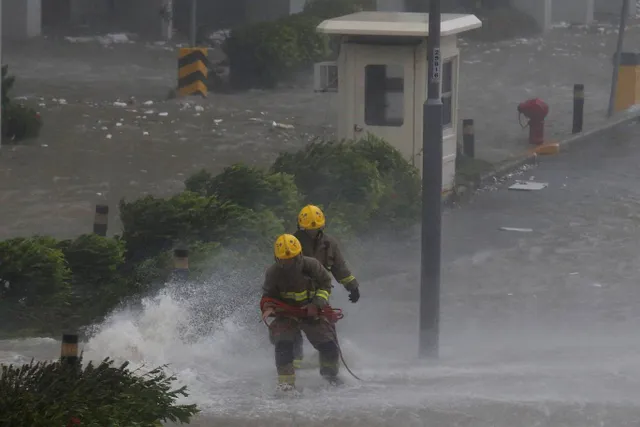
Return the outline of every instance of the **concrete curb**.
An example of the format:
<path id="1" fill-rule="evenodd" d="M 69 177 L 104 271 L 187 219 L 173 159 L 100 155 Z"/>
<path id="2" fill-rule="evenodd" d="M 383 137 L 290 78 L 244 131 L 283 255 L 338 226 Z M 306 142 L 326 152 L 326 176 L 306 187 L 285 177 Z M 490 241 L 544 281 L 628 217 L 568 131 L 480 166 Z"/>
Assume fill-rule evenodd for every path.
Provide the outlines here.
<path id="1" fill-rule="evenodd" d="M 546 157 L 533 152 L 529 152 L 513 159 L 508 160 L 500 164 L 493 170 L 481 175 L 471 183 L 471 188 L 461 194 L 455 189 L 443 198 L 443 203 L 448 206 L 454 205 L 467 199 L 474 191 L 498 180 L 506 175 L 515 171 L 525 165 L 533 164 L 537 164 L 539 157 Z M 601 133 L 607 132 L 617 127 L 636 121 L 640 121 L 640 110 L 635 110 L 631 112 L 623 113 L 618 117 L 594 129 L 570 136 L 562 140 L 558 141 L 560 152 L 566 151 L 570 146 L 595 136 Z"/>
<path id="2" fill-rule="evenodd" d="M 558 142 L 561 152 L 567 150 L 570 146 L 590 138 L 609 131 L 617 127 L 636 121 L 640 121 L 640 111 L 635 111 L 632 113 L 628 113 L 602 125 L 594 129 L 570 136 Z M 546 157 L 533 153 L 527 153 L 517 158 L 504 163 L 492 171 L 482 175 L 476 183 L 478 188 L 495 180 L 493 178 L 499 178 L 510 173 L 527 164 L 535 164 L 539 157 Z"/>

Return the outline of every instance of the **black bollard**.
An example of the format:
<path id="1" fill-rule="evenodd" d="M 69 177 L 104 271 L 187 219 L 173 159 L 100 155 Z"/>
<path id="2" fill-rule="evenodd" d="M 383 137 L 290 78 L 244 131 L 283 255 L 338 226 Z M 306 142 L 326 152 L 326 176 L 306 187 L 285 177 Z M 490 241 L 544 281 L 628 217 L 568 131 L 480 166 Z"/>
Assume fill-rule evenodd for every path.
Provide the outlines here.
<path id="1" fill-rule="evenodd" d="M 470 158 L 475 158 L 475 142 L 474 123 L 474 119 L 463 119 L 463 155 Z"/>
<path id="2" fill-rule="evenodd" d="M 108 217 L 109 209 L 108 205 L 96 205 L 95 210 L 95 215 L 93 229 L 93 233 L 103 237 L 106 236 L 108 227 Z"/>
<path id="3" fill-rule="evenodd" d="M 585 101 L 584 84 L 575 84 L 573 92 L 573 120 L 572 133 L 574 134 L 582 132 L 583 128 L 584 112 L 584 103 Z"/>
<path id="4" fill-rule="evenodd" d="M 63 334 L 62 338 L 61 349 L 61 362 L 66 363 L 70 365 L 75 365 L 78 361 L 78 335 L 74 334 Z"/>
<path id="5" fill-rule="evenodd" d="M 174 280 L 183 282 L 188 279 L 189 271 L 189 266 L 188 255 L 189 253 L 187 249 L 174 249 L 173 254 L 173 261 L 174 265 L 173 276 Z"/>

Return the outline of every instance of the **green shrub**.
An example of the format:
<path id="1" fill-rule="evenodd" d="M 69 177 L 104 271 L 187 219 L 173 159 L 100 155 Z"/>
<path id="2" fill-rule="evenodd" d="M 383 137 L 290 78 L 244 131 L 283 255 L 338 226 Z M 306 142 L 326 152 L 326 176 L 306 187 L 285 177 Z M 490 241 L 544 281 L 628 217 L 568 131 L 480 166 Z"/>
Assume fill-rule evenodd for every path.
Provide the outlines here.
<path id="1" fill-rule="evenodd" d="M 378 207 L 379 200 L 382 195 L 383 183 L 375 164 L 364 158 L 354 151 L 352 142 L 313 142 L 304 149 L 294 153 L 283 153 L 277 158 L 272 167 L 273 172 L 282 172 L 292 174 L 295 178 L 297 186 L 306 196 L 306 202 L 322 206 L 329 212 L 335 209 L 345 213 L 345 220 L 356 230 L 362 229 L 364 223 L 368 222 L 370 216 Z"/>
<path id="2" fill-rule="evenodd" d="M 342 212 L 341 221 L 345 222 L 356 232 L 362 232 L 373 226 L 398 224 L 415 221 L 419 215 L 420 185 L 418 171 L 408 163 L 397 150 L 381 139 L 369 135 L 358 141 L 341 141 L 315 142 L 310 144 L 303 150 L 293 153 L 283 153 L 277 158 L 272 167 L 273 172 L 282 172 L 294 175 L 298 187 L 306 196 L 306 202 L 323 206 L 327 212 L 327 216 Z"/>
<path id="3" fill-rule="evenodd" d="M 126 362 L 117 368 L 109 358 L 98 364 L 89 363 L 84 367 L 53 362 L 30 363 L 21 366 L 3 365 L 0 380 L 0 426 L 59 427 L 71 425 L 72 420 L 83 427 L 119 426 L 124 427 L 156 427 L 165 421 L 187 423 L 199 411 L 195 405 L 176 405 L 176 400 L 182 396 L 187 396 L 186 387 L 172 389 L 172 382 L 177 378 L 166 375 L 162 367 L 143 373 L 130 370 Z"/>
<path id="4" fill-rule="evenodd" d="M 28 138 L 34 138 L 39 136 L 42 125 L 42 120 L 40 114 L 31 108 L 12 102 L 8 94 L 15 82 L 15 77 L 8 74 L 8 65 L 4 65 L 1 70 L 2 86 L 2 95 L 0 108 L 2 109 L 2 121 L 0 125 L 2 134 L 6 139 L 5 142 L 9 143 L 13 141 L 14 143 Z"/>
<path id="5" fill-rule="evenodd" d="M 376 164 L 384 185 L 378 208 L 372 216 L 372 227 L 381 222 L 385 225 L 403 226 L 412 225 L 419 219 L 421 211 L 421 180 L 419 170 L 412 165 L 398 150 L 382 139 L 369 134 L 364 138 L 358 141 L 354 146 L 355 151 L 368 160 Z"/>
<path id="6" fill-rule="evenodd" d="M 33 237 L 35 238 L 16 238 L 0 242 L 0 279 L 8 284 L 0 288 L 0 296 L 9 299 L 22 300 L 26 306 L 50 301 L 50 298 L 64 295 L 69 289 L 69 284 L 71 277 L 71 272 L 61 250 L 51 246 L 50 238 Z"/>
<path id="7" fill-rule="evenodd" d="M 296 186 L 294 176 L 282 173 L 273 173 L 269 174 L 259 169 L 241 164 L 234 164 L 215 177 L 203 170 L 193 175 L 184 182 L 188 191 L 196 192 L 204 196 L 215 196 L 222 201 L 228 201 L 243 207 L 255 210 L 271 210 L 279 217 L 288 220 L 295 221 L 296 214 L 303 202 L 303 198 Z"/>
<path id="8" fill-rule="evenodd" d="M 278 82 L 291 76 L 292 72 L 298 67 L 304 54 L 300 50 L 295 29 L 280 21 L 252 24 L 232 30 L 228 37 L 223 44 L 223 49 L 228 58 L 229 66 L 229 82 L 232 88 L 236 89 L 265 88 L 274 88 Z"/>
<path id="9" fill-rule="evenodd" d="M 283 229 L 281 222 L 274 214 L 268 211 L 254 211 L 229 202 L 222 201 L 214 196 L 207 197 L 188 191 L 167 199 L 148 196 L 129 203 L 120 202 L 120 215 L 123 226 L 123 238 L 126 243 L 128 260 L 138 260 L 151 257 L 171 249 L 177 244 L 187 244 L 198 241 L 207 242 L 219 242 L 223 244 L 245 242 L 251 242 L 259 247 L 268 242 Z"/>
<path id="10" fill-rule="evenodd" d="M 279 21 L 280 25 L 285 25 L 293 29 L 296 33 L 299 56 L 299 66 L 302 67 L 324 59 L 329 55 L 329 46 L 327 36 L 316 31 L 317 26 L 323 21 L 318 17 L 302 13 L 298 13 L 283 17 Z"/>
<path id="11" fill-rule="evenodd" d="M 230 78 L 229 82 L 232 88 L 241 90 L 252 88 L 273 88 L 281 81 L 289 79 L 297 71 L 313 63 L 323 59 L 329 54 L 329 46 L 327 37 L 316 32 L 316 27 L 322 20 L 312 15 L 300 13 L 283 17 L 275 21 L 250 24 L 233 30 L 223 44 L 223 49 L 228 58 Z"/>
<path id="12" fill-rule="evenodd" d="M 86 234 L 80 236 L 73 240 L 66 240 L 59 243 L 59 246 L 62 250 L 72 272 L 73 276 L 74 282 L 88 284 L 112 283 L 120 279 L 119 270 L 124 265 L 124 241 L 117 239 L 104 237 L 94 234 Z"/>
<path id="13" fill-rule="evenodd" d="M 62 315 L 71 300 L 71 272 L 61 251 L 51 244 L 53 239 L 37 237 L 33 238 L 17 238 L 0 242 L 0 329 L 4 332 L 18 330 L 36 330 L 39 334 L 57 332 L 61 326 Z"/>
<path id="14" fill-rule="evenodd" d="M 42 120 L 40 114 L 33 109 L 22 105 L 11 102 L 3 111 L 2 118 L 2 135 L 10 141 L 17 142 L 25 139 L 38 137 L 42 126 Z"/>
<path id="15" fill-rule="evenodd" d="M 375 0 L 309 0 L 306 3 L 302 13 L 323 20 L 337 17 L 361 11 L 372 11 L 376 10 L 376 4 Z"/>

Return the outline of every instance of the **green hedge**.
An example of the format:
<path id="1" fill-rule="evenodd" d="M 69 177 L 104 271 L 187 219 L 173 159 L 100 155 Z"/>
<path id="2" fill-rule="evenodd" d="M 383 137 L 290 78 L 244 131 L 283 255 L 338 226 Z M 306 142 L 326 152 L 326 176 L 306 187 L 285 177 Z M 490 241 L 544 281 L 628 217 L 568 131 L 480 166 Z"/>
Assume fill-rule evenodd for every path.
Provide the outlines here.
<path id="1" fill-rule="evenodd" d="M 223 44 L 223 49 L 228 58 L 229 66 L 229 83 L 232 88 L 241 90 L 252 88 L 273 88 L 281 81 L 291 78 L 295 72 L 306 66 L 327 56 L 328 50 L 327 39 L 315 31 L 316 26 L 320 23 L 320 19 L 300 14 L 294 14 L 272 22 L 263 22 L 246 26 L 232 30 L 229 36 Z"/>
<path id="2" fill-rule="evenodd" d="M 0 377 L 0 426 L 59 427 L 74 425 L 85 427 L 160 427 L 164 421 L 187 423 L 198 411 L 195 405 L 176 405 L 176 399 L 187 395 L 185 387 L 172 390 L 172 383 L 176 378 L 165 375 L 163 366 L 143 374 L 129 369 L 127 363 L 115 367 L 112 360 L 106 359 L 98 364 L 88 363 L 85 367 L 56 362 L 29 363 L 21 366 L 3 365 Z"/>
<path id="3" fill-rule="evenodd" d="M 357 232 L 363 232 L 373 227 L 386 226 L 402 226 L 416 221 L 420 213 L 420 182 L 418 170 L 409 164 L 396 149 L 381 139 L 370 135 L 356 142 L 342 141 L 317 142 L 310 144 L 304 149 L 294 153 L 283 153 L 277 158 L 272 167 L 272 171 L 294 175 L 298 187 L 306 196 L 306 202 L 318 204 L 326 208 L 329 218 L 342 211 L 344 221 Z"/>
<path id="4" fill-rule="evenodd" d="M 223 49 L 228 59 L 230 70 L 230 87 L 240 90 L 252 88 L 274 88 L 279 82 L 291 80 L 294 73 L 314 63 L 325 59 L 332 54 L 329 38 L 317 32 L 316 28 L 323 20 L 363 10 L 375 10 L 375 0 L 312 0 L 305 5 L 303 12 L 282 17 L 274 21 L 256 23 L 233 29 L 223 45 Z"/>
<path id="5" fill-rule="evenodd" d="M 25 139 L 38 137 L 43 124 L 40 114 L 32 108 L 13 102 L 8 94 L 15 82 L 15 77 L 8 74 L 8 65 L 4 65 L 1 72 L 2 82 L 2 97 L 1 101 L 2 115 L 2 119 L 0 127 L 5 143 L 16 143 Z"/>

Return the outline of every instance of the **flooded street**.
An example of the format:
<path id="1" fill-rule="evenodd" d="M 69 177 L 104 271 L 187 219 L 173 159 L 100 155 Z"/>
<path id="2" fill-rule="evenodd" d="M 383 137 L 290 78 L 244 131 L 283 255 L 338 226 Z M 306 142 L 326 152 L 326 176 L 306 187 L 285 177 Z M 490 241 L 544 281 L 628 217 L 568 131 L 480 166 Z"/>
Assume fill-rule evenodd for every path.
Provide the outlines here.
<path id="1" fill-rule="evenodd" d="M 417 361 L 418 241 L 379 240 L 368 246 L 354 270 L 361 276 L 362 298 L 357 305 L 348 304 L 345 291 L 336 288 L 332 304 L 345 309 L 346 316 L 337 327 L 347 364 L 365 381 L 358 382 L 343 371 L 346 387 L 328 391 L 314 369 L 300 372 L 299 385 L 304 388 L 301 399 L 285 400 L 274 397 L 275 372 L 272 349 L 257 315 L 257 301 L 239 300 L 244 282 L 240 271 L 237 280 L 194 284 L 180 289 L 170 286 L 139 309 L 115 313 L 84 346 L 86 357 L 94 360 L 109 356 L 151 366 L 169 363 L 169 368 L 192 393 L 188 400 L 200 404 L 204 412 L 193 426 L 365 426 L 570 427 L 637 426 L 640 421 L 640 366 L 637 362 L 640 289 L 637 285 L 640 269 L 638 160 L 639 125 L 627 125 L 584 143 L 477 194 L 468 204 L 445 212 L 443 238 L 444 245 L 441 361 Z M 59 345 L 53 340 L 29 340 L 3 343 L 3 360 L 19 360 L 19 356 L 56 357 Z M 218 321 L 210 325 L 210 332 L 188 341 L 183 338 L 188 331 L 200 328 L 202 306 L 220 314 Z M 541 191 L 507 191 L 514 179 L 533 178 L 550 185 Z M 387 263 L 389 275 L 376 277 L 366 272 Z M 530 233 L 500 231 L 500 227 L 532 228 Z"/>

